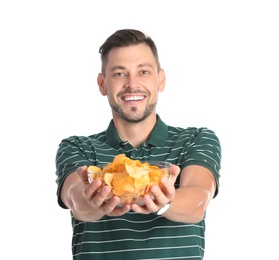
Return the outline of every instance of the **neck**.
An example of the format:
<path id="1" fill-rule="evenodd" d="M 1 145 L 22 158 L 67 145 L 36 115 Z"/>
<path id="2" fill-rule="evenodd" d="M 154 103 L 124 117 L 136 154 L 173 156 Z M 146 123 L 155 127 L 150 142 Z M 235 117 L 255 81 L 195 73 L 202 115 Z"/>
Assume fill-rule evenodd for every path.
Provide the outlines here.
<path id="1" fill-rule="evenodd" d="M 156 123 L 156 113 L 153 113 L 143 121 L 138 123 L 132 123 L 128 122 L 117 116 L 113 116 L 114 124 L 122 141 L 129 141 L 130 144 L 135 148 L 137 148 L 143 143 L 147 140 Z"/>

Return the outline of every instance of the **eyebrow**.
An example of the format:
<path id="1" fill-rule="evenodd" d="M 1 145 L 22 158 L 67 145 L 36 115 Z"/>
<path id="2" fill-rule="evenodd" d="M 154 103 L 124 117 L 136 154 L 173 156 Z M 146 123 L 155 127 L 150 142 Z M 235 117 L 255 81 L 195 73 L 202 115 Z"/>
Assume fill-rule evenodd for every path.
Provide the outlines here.
<path id="1" fill-rule="evenodd" d="M 153 68 L 153 66 L 149 63 L 142 63 L 144 64 L 140 64 L 137 66 L 141 68 L 142 67 L 148 67 Z"/>
<path id="2" fill-rule="evenodd" d="M 110 69 L 112 71 L 119 70 L 123 70 L 126 68 L 123 66 L 118 65 L 114 66 Z"/>
<path id="3" fill-rule="evenodd" d="M 115 65 L 117 66 L 113 66 L 111 69 L 111 71 L 120 70 L 125 70 L 126 68 L 126 67 L 119 65 Z M 136 66 L 139 68 L 147 67 L 152 68 L 154 67 L 149 63 L 143 63 Z"/>

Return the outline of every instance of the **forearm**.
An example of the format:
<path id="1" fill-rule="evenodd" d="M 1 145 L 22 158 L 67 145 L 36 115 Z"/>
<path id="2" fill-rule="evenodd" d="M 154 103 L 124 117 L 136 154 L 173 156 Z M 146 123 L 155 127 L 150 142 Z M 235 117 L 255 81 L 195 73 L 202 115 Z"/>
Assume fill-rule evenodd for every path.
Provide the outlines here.
<path id="1" fill-rule="evenodd" d="M 70 193 L 71 187 L 78 182 L 81 182 L 76 172 L 75 172 L 73 173 L 72 173 L 68 176 L 66 178 L 62 186 L 60 195 L 61 199 L 63 202 L 67 207 L 67 208 L 71 209 L 73 206 L 72 197 L 71 199 Z"/>
<path id="2" fill-rule="evenodd" d="M 212 198 L 212 193 L 205 189 L 201 187 L 195 186 L 189 186 L 187 187 L 181 187 L 176 190 L 175 198 L 172 200 L 170 208 L 163 214 L 165 217 L 173 221 L 179 222 L 190 223 L 198 223 L 203 219 L 206 208 Z"/>

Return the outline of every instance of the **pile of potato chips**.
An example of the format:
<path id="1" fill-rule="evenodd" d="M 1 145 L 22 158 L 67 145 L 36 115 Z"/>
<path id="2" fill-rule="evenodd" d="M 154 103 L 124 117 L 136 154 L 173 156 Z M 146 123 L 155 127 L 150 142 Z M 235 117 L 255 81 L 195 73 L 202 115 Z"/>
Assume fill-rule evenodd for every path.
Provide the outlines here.
<path id="1" fill-rule="evenodd" d="M 100 179 L 103 183 L 103 185 L 108 185 L 112 189 L 111 193 L 109 197 L 115 196 L 119 196 L 121 200 L 121 205 L 129 204 L 134 203 L 143 204 L 142 197 L 143 195 L 148 193 L 152 185 L 159 185 L 162 189 L 161 180 L 164 176 L 168 178 L 169 176 L 169 168 L 161 168 L 157 165 L 151 165 L 147 162 L 142 162 L 138 160 L 133 160 L 125 156 L 125 154 L 120 154 L 115 157 L 113 161 L 103 167 L 93 166 L 89 166 L 88 169 L 89 180 L 91 181 L 96 178 Z"/>

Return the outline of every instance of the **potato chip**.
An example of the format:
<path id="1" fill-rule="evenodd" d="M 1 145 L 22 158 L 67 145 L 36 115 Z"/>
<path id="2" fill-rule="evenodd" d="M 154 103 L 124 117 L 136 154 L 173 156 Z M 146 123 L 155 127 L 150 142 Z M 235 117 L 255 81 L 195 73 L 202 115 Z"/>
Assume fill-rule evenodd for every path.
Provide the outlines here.
<path id="1" fill-rule="evenodd" d="M 114 177 L 114 174 L 112 173 L 107 173 L 105 174 L 104 175 L 104 180 L 107 185 L 112 188 L 112 181 Z"/>
<path id="2" fill-rule="evenodd" d="M 115 156 L 114 160 L 101 168 L 97 166 L 89 166 L 88 169 L 89 178 L 94 179 L 99 178 L 103 183 L 103 185 L 107 185 L 111 187 L 112 191 L 111 195 L 119 196 L 121 200 L 121 205 L 143 202 L 142 197 L 145 194 L 149 192 L 150 188 L 154 185 L 158 185 L 162 188 L 161 180 L 164 176 L 169 177 L 168 170 L 171 164 L 161 162 L 163 166 L 159 167 L 158 165 L 151 165 L 147 162 L 142 162 L 139 160 L 133 160 L 125 156 L 125 154 L 120 154 Z"/>
<path id="3" fill-rule="evenodd" d="M 142 176 L 147 175 L 148 175 L 149 172 L 147 168 L 140 167 L 135 165 L 131 165 L 126 163 L 125 165 L 125 169 L 128 174 L 132 177 L 136 179 L 142 178 Z"/>
<path id="4" fill-rule="evenodd" d="M 101 172 L 102 170 L 100 167 L 96 166 L 89 166 L 88 169 L 88 171 L 94 173 Z"/>

